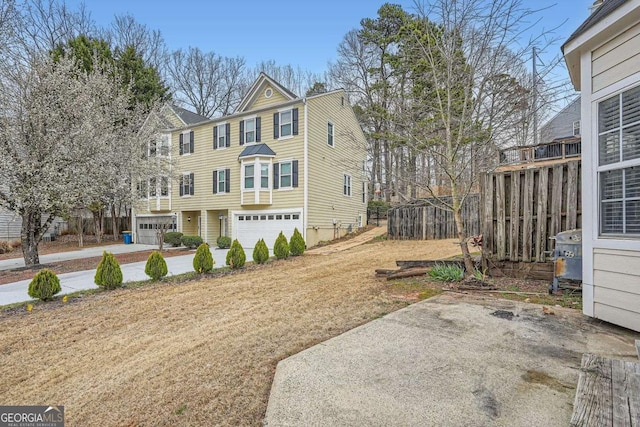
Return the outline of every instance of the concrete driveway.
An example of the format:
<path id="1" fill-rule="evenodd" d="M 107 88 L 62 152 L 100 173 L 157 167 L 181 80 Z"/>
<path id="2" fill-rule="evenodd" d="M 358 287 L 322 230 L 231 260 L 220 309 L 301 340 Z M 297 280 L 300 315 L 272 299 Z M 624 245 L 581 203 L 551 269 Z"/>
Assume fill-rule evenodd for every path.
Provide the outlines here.
<path id="1" fill-rule="evenodd" d="M 95 269 L 62 274 L 58 275 L 62 290 L 58 295 L 63 295 L 77 291 L 98 288 L 94 283 Z M 4 305 L 32 300 L 27 291 L 30 280 L 25 280 L 0 286 L 0 305 Z M 193 264 L 194 250 L 188 255 L 165 258 L 170 276 L 193 271 Z M 120 265 L 124 282 L 144 280 L 150 279 L 144 272 L 146 261 Z M 227 250 L 210 248 L 215 262 L 214 268 L 225 267 Z M 155 248 L 148 245 L 121 245 L 127 247 L 136 246 L 145 248 L 140 250 L 146 250 Z M 98 255 L 87 255 L 78 258 L 103 255 L 101 250 Z M 111 252 L 111 245 L 106 249 Z M 54 254 L 62 256 L 66 253 Z"/>
<path id="2" fill-rule="evenodd" d="M 637 360 L 634 342 L 640 335 L 587 318 L 578 311 L 553 307 L 554 315 L 543 314 L 542 306 L 496 299 L 448 294 L 412 305 L 315 346 L 280 362 L 277 367 L 264 424 L 270 427 L 279 426 L 560 426 L 569 425 L 582 354 L 586 352 Z"/>

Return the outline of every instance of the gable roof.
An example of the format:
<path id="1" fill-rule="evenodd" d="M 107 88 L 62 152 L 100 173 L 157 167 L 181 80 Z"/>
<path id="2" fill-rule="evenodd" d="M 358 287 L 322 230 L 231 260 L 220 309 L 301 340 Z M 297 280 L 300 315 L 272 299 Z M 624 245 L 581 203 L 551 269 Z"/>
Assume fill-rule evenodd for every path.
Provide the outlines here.
<path id="1" fill-rule="evenodd" d="M 190 125 L 207 121 L 211 120 L 206 117 L 174 105 L 170 105 L 170 107 L 182 122 L 186 125 Z"/>
<path id="2" fill-rule="evenodd" d="M 259 156 L 274 156 L 277 154 L 266 145 L 267 144 L 262 143 L 263 144 L 258 144 L 246 146 L 242 152 L 239 156 L 239 159 L 248 157 Z"/>
<path id="3" fill-rule="evenodd" d="M 564 47 L 571 41 L 575 39 L 601 21 L 622 5 L 629 0 L 604 0 L 604 2 L 583 22 L 565 42 L 562 46 L 562 50 L 564 53 Z"/>
<path id="4" fill-rule="evenodd" d="M 290 91 L 265 73 L 262 71 L 256 80 L 238 105 L 234 112 L 237 113 L 245 111 L 249 105 L 253 102 L 260 92 L 261 86 L 266 82 L 268 83 L 284 97 L 288 100 L 293 100 L 297 98 L 297 95 Z"/>

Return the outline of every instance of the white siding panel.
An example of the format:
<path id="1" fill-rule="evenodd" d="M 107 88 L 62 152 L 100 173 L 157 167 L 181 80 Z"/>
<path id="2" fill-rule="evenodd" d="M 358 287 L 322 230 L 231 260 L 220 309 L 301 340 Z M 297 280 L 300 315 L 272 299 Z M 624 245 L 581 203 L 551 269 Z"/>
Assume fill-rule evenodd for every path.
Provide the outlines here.
<path id="1" fill-rule="evenodd" d="M 598 284 L 599 287 L 603 287 L 614 290 L 633 293 L 640 294 L 640 278 L 636 276 L 600 270 L 594 270 L 594 282 Z"/>
<path id="2" fill-rule="evenodd" d="M 604 320 L 608 322 L 628 328 L 636 331 L 640 331 L 640 313 L 637 313 L 595 302 L 594 317 Z"/>
<path id="3" fill-rule="evenodd" d="M 620 63 L 610 68 L 606 71 L 598 75 L 593 77 L 592 90 L 595 92 L 622 80 L 636 73 L 640 68 L 640 55 L 635 55 Z"/>
<path id="4" fill-rule="evenodd" d="M 619 273 L 632 276 L 636 276 L 640 283 L 640 255 L 630 251 L 618 251 L 617 254 L 611 251 L 607 253 L 601 253 L 596 248 L 594 255 L 594 270 L 599 270 L 603 271 Z"/>
<path id="5" fill-rule="evenodd" d="M 640 293 L 635 293 L 623 292 L 616 290 L 606 288 L 602 286 L 597 286 L 594 290 L 594 301 L 597 303 L 604 304 L 610 306 L 615 307 L 639 314 L 640 314 Z"/>

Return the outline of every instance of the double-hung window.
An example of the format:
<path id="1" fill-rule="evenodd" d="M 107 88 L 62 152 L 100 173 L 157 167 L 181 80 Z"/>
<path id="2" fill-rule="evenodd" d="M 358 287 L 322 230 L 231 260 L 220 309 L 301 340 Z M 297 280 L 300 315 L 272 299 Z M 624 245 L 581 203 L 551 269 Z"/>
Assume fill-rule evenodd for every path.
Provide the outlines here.
<path id="1" fill-rule="evenodd" d="M 260 188 L 263 189 L 269 189 L 269 174 L 270 164 L 268 163 L 260 163 Z"/>
<path id="2" fill-rule="evenodd" d="M 157 179 L 154 177 L 153 177 L 149 179 L 149 197 L 156 197 L 157 195 Z"/>
<path id="3" fill-rule="evenodd" d="M 255 188 L 254 181 L 255 179 L 254 175 L 255 169 L 255 165 L 253 164 L 245 164 L 244 167 L 244 189 L 249 190 L 250 190 Z"/>
<path id="4" fill-rule="evenodd" d="M 167 197 L 169 194 L 169 178 L 163 175 L 160 179 L 160 196 L 163 197 Z"/>
<path id="5" fill-rule="evenodd" d="M 292 186 L 292 162 L 280 162 L 280 188 L 288 188 Z"/>
<path id="6" fill-rule="evenodd" d="M 221 194 L 230 192 L 230 169 L 220 169 L 213 171 L 213 194 Z"/>
<path id="7" fill-rule="evenodd" d="M 180 178 L 180 196 L 187 196 L 194 195 L 194 173 L 183 173 Z"/>
<path id="8" fill-rule="evenodd" d="M 179 154 L 181 155 L 190 154 L 194 152 L 194 131 L 186 131 L 179 134 Z"/>
<path id="9" fill-rule="evenodd" d="M 609 235 L 640 236 L 640 85 L 604 100 L 598 103 L 598 165 L 600 220 L 600 234 L 605 236 Z"/>
<path id="10" fill-rule="evenodd" d="M 247 143 L 251 143 L 256 142 L 256 122 L 255 118 L 253 119 L 249 119 L 244 121 L 244 142 Z"/>
<path id="11" fill-rule="evenodd" d="M 329 122 L 327 122 L 327 144 L 332 147 L 334 146 L 334 127 L 333 123 Z"/>
<path id="12" fill-rule="evenodd" d="M 351 175 L 347 174 L 343 174 L 343 194 L 346 196 L 351 196 Z"/>
<path id="13" fill-rule="evenodd" d="M 219 149 L 223 148 L 230 147 L 230 123 L 223 123 L 213 127 L 213 138 L 214 142 L 213 147 L 215 149 Z"/>
<path id="14" fill-rule="evenodd" d="M 298 160 L 286 160 L 274 164 L 273 167 L 274 174 L 273 181 L 275 189 L 289 189 L 298 187 Z"/>
<path id="15" fill-rule="evenodd" d="M 274 139 L 285 138 L 298 134 L 298 111 L 297 107 L 292 109 L 285 110 L 275 113 L 274 114 Z"/>

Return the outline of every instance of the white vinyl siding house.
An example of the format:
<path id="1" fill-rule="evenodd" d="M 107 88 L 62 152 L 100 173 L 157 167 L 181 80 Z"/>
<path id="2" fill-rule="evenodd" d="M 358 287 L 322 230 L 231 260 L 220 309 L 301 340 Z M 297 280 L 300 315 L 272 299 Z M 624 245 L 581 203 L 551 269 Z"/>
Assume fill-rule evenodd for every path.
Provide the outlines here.
<path id="1" fill-rule="evenodd" d="M 573 84 L 581 93 L 581 127 L 583 170 L 582 192 L 583 232 L 583 313 L 640 332 L 640 0 L 605 0 L 576 31 L 562 47 Z"/>

